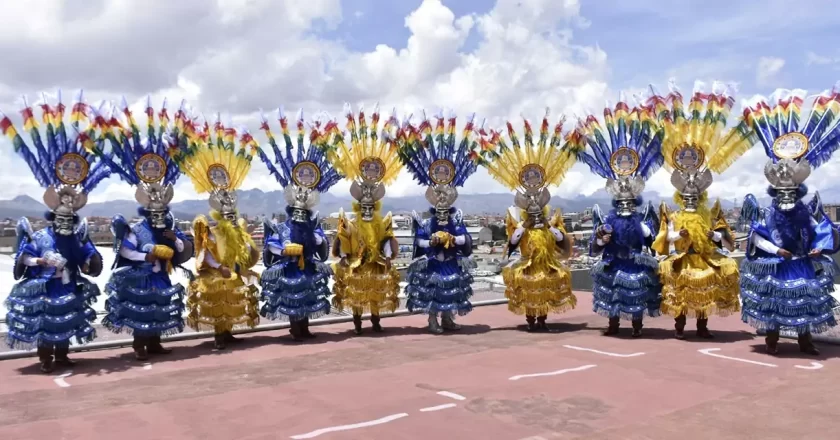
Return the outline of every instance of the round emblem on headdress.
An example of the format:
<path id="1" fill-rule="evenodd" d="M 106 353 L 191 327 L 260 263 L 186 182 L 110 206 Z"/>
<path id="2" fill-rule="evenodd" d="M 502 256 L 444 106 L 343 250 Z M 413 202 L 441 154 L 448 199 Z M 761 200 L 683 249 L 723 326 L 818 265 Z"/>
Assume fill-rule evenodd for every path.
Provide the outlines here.
<path id="1" fill-rule="evenodd" d="M 807 137 L 801 133 L 795 132 L 791 132 L 778 137 L 773 144 L 773 153 L 780 159 L 797 159 L 806 154 L 809 147 L 809 143 Z"/>
<path id="2" fill-rule="evenodd" d="M 75 185 L 80 183 L 87 177 L 89 170 L 89 164 L 83 156 L 75 153 L 66 153 L 57 160 L 55 166 L 56 177 L 63 183 L 67 185 Z"/>
<path id="3" fill-rule="evenodd" d="M 455 169 L 454 165 L 451 161 L 444 159 L 438 159 L 431 164 L 429 168 L 429 175 L 432 181 L 437 184 L 449 184 L 455 179 Z"/>
<path id="4" fill-rule="evenodd" d="M 314 162 L 308 161 L 303 161 L 294 166 L 292 173 L 292 178 L 297 185 L 306 188 L 314 188 L 319 182 L 321 178 L 321 173 L 319 168 Z"/>
<path id="5" fill-rule="evenodd" d="M 705 160 L 705 153 L 702 149 L 692 145 L 684 144 L 674 151 L 673 156 L 674 167 L 683 171 L 690 169 L 700 169 Z"/>
<path id="6" fill-rule="evenodd" d="M 160 181 L 166 175 L 166 161 L 160 156 L 153 153 L 146 153 L 135 163 L 135 170 L 138 177 L 143 181 L 147 183 L 152 183 Z"/>
<path id="7" fill-rule="evenodd" d="M 639 157 L 637 152 L 627 147 L 620 147 L 610 156 L 610 164 L 613 171 L 616 175 L 623 176 L 628 176 L 633 174 L 638 169 L 639 163 Z"/>
<path id="8" fill-rule="evenodd" d="M 364 180 L 378 182 L 383 178 L 386 170 L 385 164 L 382 159 L 375 157 L 367 157 L 360 161 L 359 166 L 360 173 Z"/>
<path id="9" fill-rule="evenodd" d="M 227 170 L 223 165 L 219 164 L 214 164 L 209 166 L 207 170 L 207 174 L 208 178 L 212 184 L 218 188 L 227 189 L 230 185 L 230 176 Z"/>
<path id="10" fill-rule="evenodd" d="M 541 165 L 532 163 L 524 166 L 519 173 L 519 182 L 525 189 L 536 189 L 542 187 L 545 182 L 545 171 Z"/>

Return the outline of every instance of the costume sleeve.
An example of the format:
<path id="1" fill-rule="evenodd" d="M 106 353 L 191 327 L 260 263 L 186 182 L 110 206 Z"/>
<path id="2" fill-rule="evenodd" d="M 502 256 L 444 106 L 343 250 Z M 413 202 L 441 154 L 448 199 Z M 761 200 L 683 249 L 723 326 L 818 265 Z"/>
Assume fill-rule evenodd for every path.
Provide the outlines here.
<path id="1" fill-rule="evenodd" d="M 764 238 L 757 234 L 752 234 L 752 238 L 754 245 L 763 251 L 772 254 L 776 255 L 780 248 Z"/>
<path id="2" fill-rule="evenodd" d="M 556 242 L 562 242 L 564 239 L 564 235 L 559 229 L 551 227 L 550 230 L 554 236 Z"/>
<path id="3" fill-rule="evenodd" d="M 681 238 L 679 231 L 675 231 L 674 224 L 673 222 L 669 221 L 668 220 L 667 227 L 667 240 L 671 243 L 675 242 Z"/>
<path id="4" fill-rule="evenodd" d="M 283 252 L 285 248 L 286 243 L 281 240 L 278 234 L 274 233 L 269 236 L 265 241 L 264 246 L 273 254 L 279 256 L 283 256 Z"/>
<path id="5" fill-rule="evenodd" d="M 213 268 L 218 269 L 221 265 L 221 264 L 217 262 L 213 256 L 209 251 L 205 250 L 204 261 L 207 265 Z"/>
<path id="6" fill-rule="evenodd" d="M 652 236 L 652 231 L 650 227 L 644 222 L 641 222 L 641 227 L 643 234 L 644 238 L 648 238 Z"/>
<path id="7" fill-rule="evenodd" d="M 464 245 L 466 241 L 466 239 L 464 235 L 459 235 L 455 236 L 455 244 L 458 245 Z"/>
<path id="8" fill-rule="evenodd" d="M 176 238 L 175 242 L 176 251 L 179 252 L 183 252 L 184 250 L 184 243 L 180 238 Z"/>
<path id="9" fill-rule="evenodd" d="M 510 243 L 514 246 L 518 244 L 522 237 L 525 231 L 525 228 L 520 226 L 514 231 L 510 238 Z"/>
<path id="10" fill-rule="evenodd" d="M 38 258 L 30 254 L 22 254 L 20 258 L 20 261 L 26 266 L 33 267 L 38 265 L 37 260 Z"/>
<path id="11" fill-rule="evenodd" d="M 126 234 L 119 252 L 120 256 L 129 260 L 134 261 L 145 261 L 146 256 L 146 252 L 141 252 L 137 250 L 137 240 L 135 234 L 131 232 Z"/>
<path id="12" fill-rule="evenodd" d="M 722 233 L 721 233 L 718 231 L 713 231 L 712 238 L 713 241 L 717 243 L 718 243 L 721 241 L 722 237 Z"/>

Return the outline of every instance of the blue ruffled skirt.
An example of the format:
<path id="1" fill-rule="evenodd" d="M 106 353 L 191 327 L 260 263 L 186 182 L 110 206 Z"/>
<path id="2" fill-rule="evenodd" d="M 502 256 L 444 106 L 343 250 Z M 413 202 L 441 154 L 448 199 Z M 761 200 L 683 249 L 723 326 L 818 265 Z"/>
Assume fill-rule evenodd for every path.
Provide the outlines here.
<path id="1" fill-rule="evenodd" d="M 593 311 L 602 316 L 610 318 L 618 317 L 628 320 L 635 320 L 642 319 L 646 315 L 653 317 L 660 316 L 661 287 L 657 273 L 658 262 L 652 255 L 640 254 L 632 258 L 623 259 L 615 258 L 608 263 L 601 261 L 593 267 L 590 272 L 593 279 Z"/>
<path id="2" fill-rule="evenodd" d="M 103 326 L 116 333 L 124 332 L 142 337 L 162 336 L 180 333 L 184 328 L 183 316 L 185 308 L 183 300 L 185 293 L 184 287 L 179 284 L 173 285 L 165 272 L 153 272 L 149 266 L 126 266 L 115 270 L 106 286 L 106 292 L 109 296 L 105 305 L 107 314 L 102 321 Z"/>
<path id="3" fill-rule="evenodd" d="M 73 338 L 79 345 L 95 340 L 96 332 L 92 325 L 96 319 L 96 313 L 91 306 L 100 294 L 98 286 L 80 275 L 76 280 L 76 284 L 63 284 L 61 280 L 56 278 L 42 279 L 27 279 L 15 285 L 4 303 L 8 310 L 6 317 L 8 328 L 7 343 L 11 349 L 31 349 L 44 344 L 68 345 Z"/>
<path id="4" fill-rule="evenodd" d="M 296 263 L 290 263 L 280 262 L 265 270 L 261 276 L 262 293 L 261 298 L 265 302 L 260 311 L 262 317 L 273 320 L 286 320 L 294 322 L 300 321 L 308 318 L 313 319 L 330 314 L 331 305 L 327 298 L 329 291 L 328 282 L 331 271 L 328 265 L 319 262 L 314 264 L 310 263 L 305 270 L 301 270 Z"/>
<path id="5" fill-rule="evenodd" d="M 436 259 L 430 259 L 423 257 L 414 261 L 407 269 L 407 282 L 406 293 L 408 297 L 407 308 L 411 313 L 419 313 L 440 315 L 444 312 L 456 314 L 463 316 L 469 313 L 473 307 L 469 300 L 473 294 L 471 286 L 473 278 L 469 273 L 471 260 L 464 258 L 454 258 L 442 262 Z"/>
<path id="6" fill-rule="evenodd" d="M 758 330 L 771 331 L 793 331 L 800 335 L 808 333 L 822 333 L 837 325 L 836 318 L 832 309 L 838 306 L 837 301 L 830 295 L 834 290 L 833 280 L 837 267 L 831 258 L 823 256 L 819 258 L 804 258 L 793 260 L 786 260 L 777 257 L 743 260 L 741 264 L 741 278 L 740 283 L 742 306 L 742 320 Z"/>

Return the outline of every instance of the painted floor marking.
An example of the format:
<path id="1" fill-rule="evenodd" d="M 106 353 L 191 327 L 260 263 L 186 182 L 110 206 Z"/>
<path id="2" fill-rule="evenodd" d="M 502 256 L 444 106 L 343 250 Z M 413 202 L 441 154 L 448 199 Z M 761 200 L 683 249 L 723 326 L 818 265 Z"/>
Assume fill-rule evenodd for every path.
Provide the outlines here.
<path id="1" fill-rule="evenodd" d="M 625 354 L 615 353 L 603 351 L 581 347 L 569 345 L 563 345 L 563 347 L 574 350 L 591 352 L 608 356 L 626 358 L 641 356 L 646 354 L 643 352 L 638 352 L 629 354 Z"/>
<path id="2" fill-rule="evenodd" d="M 824 367 L 824 365 L 818 362 L 812 362 L 811 361 L 810 366 L 799 365 L 795 365 L 795 368 L 803 369 L 808 370 L 816 370 L 820 369 Z"/>
<path id="3" fill-rule="evenodd" d="M 466 397 L 462 396 L 458 394 L 446 391 L 440 391 L 436 394 L 446 397 L 461 401 L 466 400 Z"/>
<path id="4" fill-rule="evenodd" d="M 53 379 L 56 384 L 60 387 L 65 388 L 72 386 L 64 380 L 69 377 L 73 374 L 72 370 L 68 370 Z"/>
<path id="5" fill-rule="evenodd" d="M 457 405 L 453 403 L 448 403 L 450 404 L 437 405 L 437 406 L 422 408 L 421 407 L 420 412 L 428 412 L 437 411 L 450 408 L 456 407 Z"/>
<path id="6" fill-rule="evenodd" d="M 756 361 L 740 358 L 727 356 L 714 353 L 721 350 L 720 348 L 709 348 L 697 350 L 702 354 L 714 357 L 736 361 L 746 363 L 763 366 L 770 367 L 778 367 L 778 365 L 774 364 Z"/>
<path id="7" fill-rule="evenodd" d="M 593 363 L 589 365 L 585 365 L 580 367 L 565 369 L 542 373 L 526 374 L 513 376 L 508 379 L 511 381 L 516 381 L 525 378 L 539 377 L 560 375 L 565 373 L 583 371 L 596 367 Z"/>
<path id="8" fill-rule="evenodd" d="M 289 438 L 297 440 L 304 439 L 311 439 L 327 433 L 351 430 L 369 427 L 388 423 L 408 416 L 408 413 L 398 413 L 378 419 L 370 421 L 347 425 L 344 425 L 319 429 L 305 434 L 295 435 Z"/>

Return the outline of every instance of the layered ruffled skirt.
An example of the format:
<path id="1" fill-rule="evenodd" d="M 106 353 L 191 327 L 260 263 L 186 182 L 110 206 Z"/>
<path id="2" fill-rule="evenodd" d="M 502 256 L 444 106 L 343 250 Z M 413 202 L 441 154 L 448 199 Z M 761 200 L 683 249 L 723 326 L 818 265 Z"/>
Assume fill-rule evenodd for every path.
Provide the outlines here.
<path id="1" fill-rule="evenodd" d="M 344 267 L 337 263 L 332 266 L 335 273 L 334 296 L 331 304 L 340 311 L 348 309 L 355 315 L 359 315 L 369 312 L 374 315 L 378 315 L 382 312 L 395 312 L 399 305 L 400 275 L 392 265 L 390 269 L 384 265 L 376 262 L 362 264 L 357 267 Z"/>
<path id="2" fill-rule="evenodd" d="M 78 276 L 76 284 L 63 284 L 61 279 L 54 278 L 44 279 L 27 279 L 15 285 L 4 304 L 7 308 L 6 323 L 8 327 L 7 344 L 14 349 L 30 349 L 49 344 L 68 345 L 73 339 L 80 344 L 91 342 L 97 336 L 93 324 L 96 319 L 96 313 L 91 306 L 100 294 L 99 287 L 84 277 Z"/>
<path id="3" fill-rule="evenodd" d="M 800 335 L 810 333 L 822 333 L 838 324 L 833 309 L 839 306 L 831 294 L 834 290 L 833 278 L 836 273 L 837 267 L 831 258 L 823 256 L 818 258 L 803 258 L 792 260 L 786 260 L 777 257 L 743 260 L 741 266 L 741 298 L 743 302 L 742 320 L 757 329 L 767 331 L 793 331 Z"/>
<path id="4" fill-rule="evenodd" d="M 739 296 L 739 270 L 736 261 L 722 254 L 716 252 L 708 256 L 694 253 L 672 254 L 659 263 L 659 274 L 662 285 L 662 297 L 661 312 L 674 317 L 684 316 L 700 319 L 706 319 L 712 315 L 727 316 L 740 310 Z"/>
<path id="5" fill-rule="evenodd" d="M 150 267 L 140 266 L 126 266 L 115 270 L 105 288 L 108 298 L 105 305 L 107 314 L 101 322 L 104 327 L 116 333 L 125 332 L 140 337 L 149 337 L 170 335 L 182 332 L 184 328 L 183 316 L 185 308 L 184 302 L 185 288 L 179 284 L 173 285 L 167 274 L 163 272 L 153 272 Z"/>
<path id="6" fill-rule="evenodd" d="M 187 306 L 188 313 L 187 322 L 190 327 L 196 330 L 208 329 L 218 333 L 228 332 L 237 327 L 243 327 L 254 328 L 259 322 L 259 288 L 255 285 L 258 275 L 249 273 L 244 275 L 250 278 L 247 284 L 240 275 L 235 274 L 229 279 L 223 277 L 217 269 L 209 268 L 201 271 L 196 279 L 191 283 L 188 291 Z"/>
<path id="7" fill-rule="evenodd" d="M 473 293 L 471 286 L 473 279 L 469 272 L 471 260 L 467 258 L 455 258 L 445 261 L 422 257 L 413 262 L 408 268 L 406 293 L 408 297 L 407 308 L 410 312 L 438 315 L 451 313 L 463 316 L 469 313 L 472 309 L 472 305 L 469 300 Z"/>
<path id="8" fill-rule="evenodd" d="M 602 316 L 610 318 L 618 317 L 629 320 L 639 320 L 646 316 L 655 317 L 660 315 L 661 289 L 657 273 L 658 262 L 652 255 L 640 254 L 630 258 L 614 258 L 608 263 L 601 261 L 593 267 L 590 272 L 594 283 L 593 296 L 593 311 Z"/>
<path id="9" fill-rule="evenodd" d="M 314 263 L 308 270 L 301 270 L 295 262 L 290 264 L 281 262 L 265 270 L 261 275 L 262 299 L 264 303 L 260 311 L 260 316 L 273 320 L 286 320 L 294 322 L 306 319 L 313 319 L 329 314 L 331 306 L 327 298 L 329 291 L 328 282 L 331 271 L 328 265 L 318 262 Z"/>
<path id="10" fill-rule="evenodd" d="M 503 268 L 502 275 L 506 286 L 505 295 L 508 300 L 508 308 L 513 314 L 531 316 L 544 316 L 550 313 L 561 313 L 573 309 L 577 303 L 577 297 L 572 293 L 571 284 L 571 274 L 568 268 L 563 265 L 554 265 L 535 263 L 530 259 L 523 259 L 515 262 Z"/>

